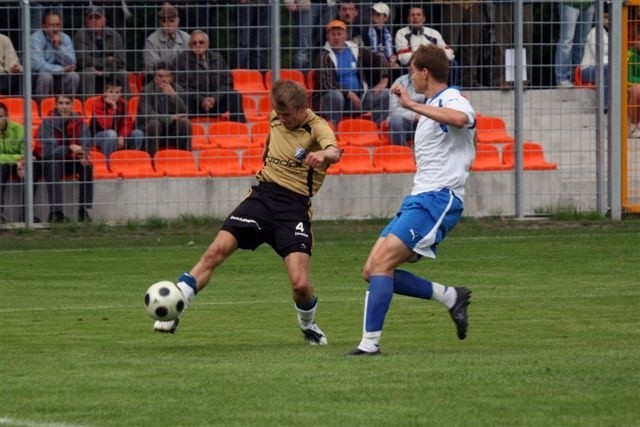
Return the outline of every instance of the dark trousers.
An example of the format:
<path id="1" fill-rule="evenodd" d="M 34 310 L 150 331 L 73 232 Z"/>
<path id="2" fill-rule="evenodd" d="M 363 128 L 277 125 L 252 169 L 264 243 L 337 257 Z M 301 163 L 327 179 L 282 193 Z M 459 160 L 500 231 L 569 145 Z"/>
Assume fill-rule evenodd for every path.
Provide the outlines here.
<path id="1" fill-rule="evenodd" d="M 34 168 L 41 173 L 47 184 L 47 191 L 50 207 L 50 214 L 56 212 L 63 212 L 63 207 L 62 203 L 63 199 L 62 193 L 63 189 L 63 177 L 77 174 L 79 181 L 79 208 L 91 209 L 93 201 L 93 169 L 92 165 L 83 165 L 80 161 L 72 159 L 44 159 L 37 162 Z"/>
<path id="2" fill-rule="evenodd" d="M 228 111 L 230 114 L 230 120 L 233 121 L 245 123 L 246 119 L 243 110 L 242 101 L 242 97 L 240 93 L 236 91 L 232 91 L 220 96 L 216 96 L 216 104 L 212 110 L 206 111 L 202 109 L 198 94 L 190 95 L 187 96 L 187 103 L 188 113 L 190 117 L 217 117 Z"/>
<path id="3" fill-rule="evenodd" d="M 151 119 L 146 121 L 144 128 L 144 132 L 146 136 L 146 150 L 152 158 L 157 151 L 164 149 L 179 149 L 191 151 L 191 140 L 192 130 L 190 121 L 186 118 L 181 118 L 171 122 L 167 130 L 160 120 Z"/>

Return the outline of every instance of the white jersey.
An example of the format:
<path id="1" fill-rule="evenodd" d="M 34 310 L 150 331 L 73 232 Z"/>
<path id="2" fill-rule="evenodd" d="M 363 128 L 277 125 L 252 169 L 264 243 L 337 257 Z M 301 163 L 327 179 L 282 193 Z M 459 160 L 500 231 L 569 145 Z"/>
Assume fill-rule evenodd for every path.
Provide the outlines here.
<path id="1" fill-rule="evenodd" d="M 475 129 L 475 112 L 467 99 L 463 97 L 458 89 L 449 87 L 426 101 L 427 105 L 450 108 L 463 112 L 467 115 L 468 119 L 466 126 L 459 128 L 444 125 L 422 115 L 415 130 L 414 147 L 417 168 L 411 193 L 412 195 L 444 189 L 451 189 L 462 201 L 464 194 L 464 186 L 469 173 L 471 163 L 475 157 L 474 137 Z"/>

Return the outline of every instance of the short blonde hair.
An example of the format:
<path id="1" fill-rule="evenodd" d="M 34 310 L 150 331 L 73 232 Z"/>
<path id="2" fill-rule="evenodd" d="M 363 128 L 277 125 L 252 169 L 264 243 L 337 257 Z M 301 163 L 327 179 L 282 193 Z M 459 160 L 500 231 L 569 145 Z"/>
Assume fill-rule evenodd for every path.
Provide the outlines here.
<path id="1" fill-rule="evenodd" d="M 291 107 L 298 109 L 307 107 L 307 94 L 305 89 L 301 85 L 294 81 L 284 79 L 286 80 L 279 80 L 275 82 L 271 90 L 272 105 L 275 110 L 284 110 Z"/>

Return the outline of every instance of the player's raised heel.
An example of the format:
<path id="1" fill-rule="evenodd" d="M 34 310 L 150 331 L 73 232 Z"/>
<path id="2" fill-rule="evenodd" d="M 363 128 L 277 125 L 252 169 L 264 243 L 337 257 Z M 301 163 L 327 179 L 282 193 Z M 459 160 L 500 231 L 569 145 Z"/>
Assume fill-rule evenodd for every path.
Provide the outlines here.
<path id="1" fill-rule="evenodd" d="M 457 335 L 460 340 L 464 340 L 465 339 L 468 326 L 468 319 L 467 308 L 471 301 L 471 290 L 464 287 L 455 287 L 457 294 L 455 303 L 449 311 L 450 315 L 456 326 Z"/>
<path id="2" fill-rule="evenodd" d="M 314 345 L 326 345 L 328 342 L 326 337 L 324 333 L 317 325 L 318 324 L 313 323 L 310 327 L 305 329 L 301 329 L 305 339 L 309 344 Z"/>

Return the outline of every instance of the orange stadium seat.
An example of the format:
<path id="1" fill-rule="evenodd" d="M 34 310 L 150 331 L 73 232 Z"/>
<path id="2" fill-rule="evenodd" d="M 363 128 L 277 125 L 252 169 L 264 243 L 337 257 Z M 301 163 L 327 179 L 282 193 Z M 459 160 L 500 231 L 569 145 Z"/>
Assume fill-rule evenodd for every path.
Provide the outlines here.
<path id="1" fill-rule="evenodd" d="M 209 127 L 209 140 L 212 148 L 246 149 L 255 145 L 252 142 L 247 124 L 230 121 L 213 123 Z"/>
<path id="2" fill-rule="evenodd" d="M 163 176 L 164 174 L 153 169 L 151 158 L 147 152 L 139 150 L 120 150 L 112 153 L 109 160 L 109 164 L 111 171 L 117 173 L 119 177 L 128 179 L 141 178 L 158 178 Z"/>
<path id="3" fill-rule="evenodd" d="M 231 69 L 231 73 L 233 78 L 233 88 L 242 94 L 257 95 L 264 96 L 262 95 L 267 95 L 267 91 L 264 85 L 264 77 L 260 70 L 244 69 Z"/>
<path id="4" fill-rule="evenodd" d="M 510 169 L 514 166 L 509 166 L 502 163 L 499 148 L 491 144 L 482 144 L 478 143 L 476 147 L 476 156 L 470 167 L 470 171 L 497 171 Z"/>
<path id="5" fill-rule="evenodd" d="M 270 112 L 270 108 L 268 111 L 263 111 L 261 107 L 264 107 L 262 100 L 265 99 L 269 100 L 269 106 L 270 104 L 269 97 L 262 97 L 258 103 L 252 96 L 244 95 L 242 97 L 243 110 L 245 117 L 248 122 L 256 122 L 268 120 L 268 116 Z"/>
<path id="6" fill-rule="evenodd" d="M 574 86 L 578 87 L 589 88 L 596 88 L 596 84 L 594 83 L 586 83 L 582 81 L 581 70 L 581 66 L 576 66 L 574 70 Z"/>
<path id="7" fill-rule="evenodd" d="M 8 117 L 12 120 L 19 123 L 24 124 L 25 120 L 24 113 L 24 104 L 25 102 L 23 97 L 6 97 L 1 99 L 7 108 Z M 37 101 L 33 100 L 32 99 L 31 104 L 32 125 L 36 126 L 40 125 L 41 121 L 41 117 L 39 113 Z"/>
<path id="8" fill-rule="evenodd" d="M 107 165 L 105 155 L 99 151 L 95 150 L 91 150 L 89 156 L 90 161 L 93 166 L 93 175 L 95 179 L 114 179 L 118 178 L 118 174 L 110 171 Z"/>
<path id="9" fill-rule="evenodd" d="M 557 165 L 558 164 L 546 161 L 543 150 L 540 144 L 530 141 L 524 141 L 522 149 L 523 155 L 523 170 L 553 170 L 557 169 Z M 503 150 L 503 164 L 510 169 L 515 166 L 515 144 L 506 144 Z"/>
<path id="10" fill-rule="evenodd" d="M 330 171 L 337 166 L 339 173 L 346 174 L 366 174 L 379 173 L 383 172 L 383 168 L 378 166 L 374 166 L 372 161 L 371 154 L 368 148 L 356 146 L 347 146 L 343 148 L 343 151 L 341 161 L 329 168 Z M 330 173 L 335 173 L 335 170 Z"/>
<path id="11" fill-rule="evenodd" d="M 260 121 L 252 124 L 250 129 L 251 135 L 252 143 L 257 146 L 264 146 L 266 139 L 270 132 L 270 122 L 265 120 L 266 121 Z"/>
<path id="12" fill-rule="evenodd" d="M 261 170 L 264 165 L 264 147 L 253 147 L 242 152 L 242 168 L 250 174 L 254 174 Z"/>
<path id="13" fill-rule="evenodd" d="M 344 119 L 339 122 L 337 128 L 337 134 L 339 141 L 343 144 L 354 146 L 380 146 L 385 144 L 381 136 L 377 124 L 372 120 L 361 118 L 352 118 L 350 119 Z"/>
<path id="14" fill-rule="evenodd" d="M 250 175 L 252 173 L 242 168 L 239 155 L 236 150 L 231 149 L 212 148 L 201 151 L 198 156 L 200 169 L 207 172 L 209 176 L 216 177 L 233 177 Z"/>
<path id="15" fill-rule="evenodd" d="M 132 120 L 135 120 L 137 116 L 138 104 L 139 104 L 140 96 L 133 96 L 129 98 L 128 103 L 128 111 L 130 115 Z"/>
<path id="16" fill-rule="evenodd" d="M 144 73 L 129 72 L 128 79 L 130 91 L 130 95 L 138 95 L 143 87 L 144 85 Z"/>
<path id="17" fill-rule="evenodd" d="M 514 143 L 514 138 L 507 133 L 505 122 L 501 117 L 495 116 L 478 115 L 476 117 L 476 137 L 478 143 Z"/>
<path id="18" fill-rule="evenodd" d="M 374 166 L 382 168 L 384 172 L 391 173 L 415 173 L 416 169 L 416 166 L 412 149 L 406 146 L 392 145 L 384 145 L 386 146 L 375 147 L 373 151 L 373 162 Z"/>
<path id="19" fill-rule="evenodd" d="M 300 84 L 303 88 L 308 89 L 306 80 L 305 76 L 303 72 L 297 69 L 280 69 L 280 79 L 286 79 L 295 81 Z M 272 81 L 273 71 L 268 69 L 265 74 L 265 89 L 270 90 L 272 86 Z"/>
<path id="20" fill-rule="evenodd" d="M 94 107 L 97 100 L 101 98 L 101 95 L 97 95 L 95 96 L 87 97 L 84 102 L 84 115 L 89 122 L 92 119 L 93 115 Z"/>
<path id="21" fill-rule="evenodd" d="M 201 177 L 208 176 L 208 172 L 199 169 L 194 156 L 192 152 L 178 149 L 165 149 L 157 152 L 153 159 L 155 170 L 168 177 Z"/>
<path id="22" fill-rule="evenodd" d="M 192 150 L 202 150 L 212 148 L 212 146 L 209 141 L 206 130 L 204 125 L 200 123 L 194 123 L 192 120 Z"/>

